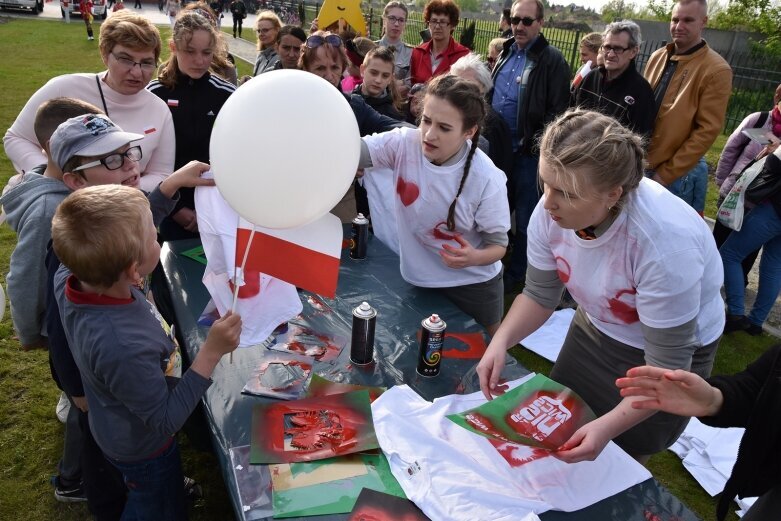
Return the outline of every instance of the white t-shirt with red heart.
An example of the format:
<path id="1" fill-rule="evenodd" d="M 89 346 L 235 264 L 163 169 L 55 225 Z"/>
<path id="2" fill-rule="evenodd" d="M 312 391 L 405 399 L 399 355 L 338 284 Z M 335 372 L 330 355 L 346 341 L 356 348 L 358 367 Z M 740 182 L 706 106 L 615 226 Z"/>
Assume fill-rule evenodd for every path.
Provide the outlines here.
<path id="1" fill-rule="evenodd" d="M 457 248 L 461 247 L 452 237 L 457 233 L 477 249 L 483 246 L 481 233 L 508 232 L 510 225 L 510 219 L 505 176 L 481 150 L 476 150 L 469 173 L 455 208 L 455 231 L 447 230 L 446 221 L 449 207 L 456 195 L 464 170 L 468 147 L 461 152 L 462 157 L 452 165 L 436 166 L 423 156 L 419 129 L 399 128 L 385 133 L 364 137 L 374 166 L 393 169 L 394 203 L 398 232 L 401 274 L 408 283 L 421 287 L 452 287 L 489 281 L 501 271 L 501 260 L 486 266 L 472 266 L 460 269 L 449 268 L 440 257 L 443 243 Z M 375 189 L 370 173 L 363 180 L 368 191 Z M 373 220 L 383 216 L 372 214 Z"/>
<path id="2" fill-rule="evenodd" d="M 530 219 L 527 252 L 529 265 L 541 270 L 557 270 L 568 291 L 598 329 L 610 337 L 625 344 L 642 349 L 645 343 L 640 324 L 659 329 L 676 327 L 696 318 L 698 339 L 704 346 L 714 341 L 722 334 L 725 319 L 724 306 L 720 291 L 723 281 L 723 265 L 710 230 L 704 220 L 684 202 L 654 181 L 643 179 L 637 189 L 627 196 L 623 209 L 605 233 L 594 240 L 583 240 L 570 229 L 562 229 L 543 208 L 545 197 L 539 202 Z"/>

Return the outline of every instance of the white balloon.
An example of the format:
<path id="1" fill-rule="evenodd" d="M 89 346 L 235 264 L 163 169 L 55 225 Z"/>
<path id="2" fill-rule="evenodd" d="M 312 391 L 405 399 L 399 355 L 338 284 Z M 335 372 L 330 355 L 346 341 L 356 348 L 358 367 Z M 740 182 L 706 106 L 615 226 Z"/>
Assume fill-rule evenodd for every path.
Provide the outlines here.
<path id="1" fill-rule="evenodd" d="M 325 80 L 313 74 L 297 70 L 279 70 L 260 75 L 235 91 L 223 106 L 214 124 L 210 145 L 210 161 L 216 184 L 228 204 L 245 219 L 259 226 L 278 229 L 298 227 L 311 223 L 331 210 L 344 196 L 354 179 L 360 155 L 360 135 L 354 113 L 342 93 Z"/>

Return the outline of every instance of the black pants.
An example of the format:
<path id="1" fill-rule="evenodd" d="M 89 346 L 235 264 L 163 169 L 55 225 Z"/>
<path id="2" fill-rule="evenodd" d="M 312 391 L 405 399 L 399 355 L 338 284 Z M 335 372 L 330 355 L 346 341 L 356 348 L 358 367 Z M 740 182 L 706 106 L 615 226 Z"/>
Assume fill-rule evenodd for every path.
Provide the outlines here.
<path id="1" fill-rule="evenodd" d="M 243 18 L 237 17 L 233 17 L 233 36 L 236 37 L 237 31 L 237 26 L 238 28 L 238 36 L 241 37 L 242 29 Z"/>
<path id="2" fill-rule="evenodd" d="M 127 492 L 122 475 L 115 467 L 108 462 L 92 436 L 88 421 L 88 413 L 79 411 L 79 421 L 82 431 L 82 477 L 89 510 L 97 521 L 116 521 L 120 519 L 125 505 Z"/>
<path id="3" fill-rule="evenodd" d="M 142 9 L 141 1 L 139 0 L 135 0 L 134 8 Z"/>

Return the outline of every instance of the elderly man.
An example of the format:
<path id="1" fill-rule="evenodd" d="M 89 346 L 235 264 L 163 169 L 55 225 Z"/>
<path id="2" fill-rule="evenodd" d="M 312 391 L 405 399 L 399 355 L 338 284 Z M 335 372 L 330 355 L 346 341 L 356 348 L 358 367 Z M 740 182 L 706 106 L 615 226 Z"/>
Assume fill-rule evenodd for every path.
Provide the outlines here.
<path id="1" fill-rule="evenodd" d="M 673 6 L 670 29 L 673 42 L 653 53 L 646 66 L 644 76 L 653 89 L 657 114 L 648 152 L 649 175 L 687 202 L 698 212 L 703 212 L 707 178 L 707 166 L 703 157 L 722 129 L 732 84 L 732 72 L 728 63 L 709 47 L 702 37 L 702 32 L 707 22 L 707 0 L 681 0 Z"/>
<path id="2" fill-rule="evenodd" d="M 569 85 L 571 72 L 569 66 L 558 49 L 550 45 L 541 33 L 544 21 L 544 7 L 541 0 L 516 0 L 511 7 L 511 25 L 514 37 L 506 41 L 501 55 L 492 73 L 494 88 L 489 95 L 489 101 L 494 109 L 502 116 L 510 128 L 514 159 L 513 171 L 508 181 L 508 194 L 511 206 L 515 212 L 515 235 L 510 263 L 505 272 L 504 285 L 506 294 L 516 292 L 519 284 L 525 280 L 526 264 L 526 228 L 540 195 L 537 177 L 538 155 L 536 148 L 536 139 L 545 126 L 568 107 L 570 94 Z"/>
<path id="3" fill-rule="evenodd" d="M 653 91 L 648 83 L 636 69 L 635 59 L 641 42 L 640 29 L 636 23 L 629 21 L 620 21 L 609 24 L 605 29 L 601 48 L 604 58 L 604 65 L 591 71 L 573 93 L 572 105 L 606 114 L 614 118 L 633 131 L 646 137 L 650 137 L 653 127 L 655 111 Z"/>

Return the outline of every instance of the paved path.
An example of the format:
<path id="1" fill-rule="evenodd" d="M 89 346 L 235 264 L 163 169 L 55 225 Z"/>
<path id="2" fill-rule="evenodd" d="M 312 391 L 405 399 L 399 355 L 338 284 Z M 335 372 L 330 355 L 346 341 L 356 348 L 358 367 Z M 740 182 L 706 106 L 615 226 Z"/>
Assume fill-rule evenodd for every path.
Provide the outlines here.
<path id="1" fill-rule="evenodd" d="M 225 34 L 228 42 L 230 51 L 234 56 L 254 65 L 257 52 L 254 43 L 240 38 L 232 38 L 230 34 Z M 37 16 L 25 11 L 3 11 L 3 16 L 8 16 L 22 18 L 62 19 L 58 1 L 53 1 L 45 4 L 43 13 Z M 160 25 L 168 25 L 170 22 L 167 15 L 159 11 L 156 5 L 144 3 L 142 9 L 132 9 L 133 0 L 125 1 L 126 8 L 144 14 L 154 23 Z M 765 331 L 781 339 L 781 299 L 778 299 L 765 324 Z M 749 286 L 746 293 L 747 308 L 748 310 L 756 295 L 759 259 L 749 277 Z M 243 23 L 244 31 L 253 29 L 256 15 L 249 14 Z M 226 13 L 222 23 L 230 28 L 232 21 L 230 13 Z M 80 19 L 72 19 L 70 23 L 81 23 Z M 713 219 L 708 219 L 709 224 L 713 228 Z"/>

